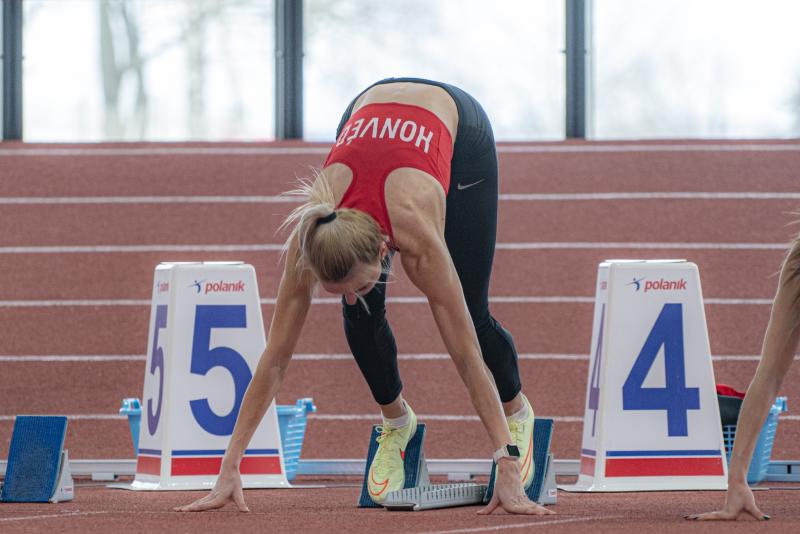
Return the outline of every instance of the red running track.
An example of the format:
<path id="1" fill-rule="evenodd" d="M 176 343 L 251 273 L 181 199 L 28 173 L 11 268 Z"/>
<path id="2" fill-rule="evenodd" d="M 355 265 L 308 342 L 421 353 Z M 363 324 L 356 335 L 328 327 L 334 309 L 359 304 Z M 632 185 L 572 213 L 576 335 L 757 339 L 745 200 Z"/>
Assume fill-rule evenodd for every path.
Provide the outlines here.
<path id="1" fill-rule="evenodd" d="M 113 418 L 122 397 L 141 395 L 152 270 L 160 260 L 245 260 L 257 268 L 265 318 L 270 317 L 279 274 L 276 228 L 291 204 L 270 198 L 291 187 L 291 179 L 323 161 L 325 147 L 309 144 L 229 145 L 0 145 L 0 272 L 5 273 L 0 289 L 0 458 L 6 455 L 14 413 L 64 413 L 72 415 L 67 446 L 75 458 L 131 457 L 126 422 Z M 796 169 L 800 168 L 800 144 L 794 142 L 746 143 L 702 143 L 591 143 L 505 144 L 500 146 L 501 186 L 501 199 L 498 249 L 492 285 L 493 312 L 515 335 L 525 387 L 539 415 L 557 417 L 554 451 L 559 458 L 578 457 L 597 262 L 610 257 L 688 258 L 701 268 L 716 378 L 744 390 L 755 368 L 784 246 L 798 229 L 789 225 L 799 204 Z M 342 355 L 347 352 L 337 304 L 315 304 L 278 401 L 287 404 L 302 396 L 313 396 L 321 411 L 309 424 L 304 457 L 357 457 L 366 453 L 365 432 L 377 411 L 353 362 Z M 419 413 L 430 416 L 430 457 L 485 457 L 490 447 L 422 301 L 390 303 L 389 315 L 403 355 L 428 357 L 400 361 L 407 395 Z M 782 418 L 773 458 L 800 458 L 800 420 Z M 399 269 L 389 297 L 420 297 Z M 792 409 L 800 391 L 796 365 L 782 387 Z M 263 197 L 254 202 L 217 198 L 199 204 L 173 197 L 198 197 Z M 702 193 L 690 198 L 669 197 L 676 192 Z M 360 421 L 330 418 L 365 415 Z"/>

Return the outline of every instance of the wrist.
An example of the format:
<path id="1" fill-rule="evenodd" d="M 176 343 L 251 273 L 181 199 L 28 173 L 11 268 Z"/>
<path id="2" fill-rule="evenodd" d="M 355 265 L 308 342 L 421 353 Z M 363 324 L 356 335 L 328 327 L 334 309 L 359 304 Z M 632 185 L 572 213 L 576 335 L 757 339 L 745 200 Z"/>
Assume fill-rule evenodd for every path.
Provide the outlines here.
<path id="1" fill-rule="evenodd" d="M 518 459 L 514 457 L 506 456 L 499 459 L 495 462 L 498 470 L 503 473 L 506 473 L 520 470 L 520 463 Z"/>
<path id="2" fill-rule="evenodd" d="M 226 455 L 221 462 L 220 473 L 230 471 L 234 471 L 238 472 L 240 464 L 240 458 L 233 458 Z"/>

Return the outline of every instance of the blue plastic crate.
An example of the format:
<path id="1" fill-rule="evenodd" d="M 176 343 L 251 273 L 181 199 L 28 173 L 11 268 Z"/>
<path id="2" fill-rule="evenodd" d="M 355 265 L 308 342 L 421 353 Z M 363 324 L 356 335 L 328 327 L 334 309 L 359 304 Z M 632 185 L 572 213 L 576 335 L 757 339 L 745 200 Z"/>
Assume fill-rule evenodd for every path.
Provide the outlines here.
<path id="1" fill-rule="evenodd" d="M 747 475 L 747 483 L 760 483 L 766 477 L 780 414 L 787 411 L 787 397 L 778 397 L 770 410 L 769 414 L 759 435 Z M 731 456 L 736 433 L 736 425 L 723 425 L 722 429 L 728 463 Z"/>
<path id="2" fill-rule="evenodd" d="M 285 470 L 287 479 L 291 482 L 295 477 L 300 456 L 307 422 L 307 414 L 316 412 L 316 408 L 311 398 L 298 399 L 294 406 L 288 405 L 277 405 L 277 412 L 280 430 Z"/>
<path id="3" fill-rule="evenodd" d="M 286 475 L 289 481 L 294 480 L 302 447 L 307 421 L 307 414 L 316 412 L 316 408 L 311 398 L 298 399 L 295 405 L 277 405 L 277 411 Z M 128 417 L 134 450 L 138 456 L 138 441 L 141 422 L 141 404 L 138 398 L 127 398 L 122 400 L 122 406 L 119 413 Z"/>

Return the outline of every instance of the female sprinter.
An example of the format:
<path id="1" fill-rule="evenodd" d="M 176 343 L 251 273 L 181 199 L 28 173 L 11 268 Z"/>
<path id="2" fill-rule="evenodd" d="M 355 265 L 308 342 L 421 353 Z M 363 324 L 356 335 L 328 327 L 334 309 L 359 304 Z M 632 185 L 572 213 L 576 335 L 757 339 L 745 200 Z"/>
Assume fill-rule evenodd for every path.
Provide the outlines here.
<path id="1" fill-rule="evenodd" d="M 383 424 L 377 453 L 369 471 L 369 490 L 373 500 L 382 503 L 387 494 L 404 486 L 402 453 L 417 427 L 416 415 L 402 396 L 394 337 L 385 317 L 386 279 L 393 256 L 397 252 L 408 278 L 425 294 L 442 337 L 492 443 L 498 467 L 497 484 L 492 501 L 480 513 L 490 513 L 499 506 L 510 512 L 526 514 L 553 513 L 528 500 L 522 488 L 533 480 L 532 441 L 533 410 L 521 390 L 516 351 L 511 336 L 488 312 L 488 289 L 495 245 L 498 192 L 498 167 L 493 135 L 487 116 L 475 98 L 454 86 L 422 79 L 402 78 L 382 80 L 361 93 L 348 107 L 337 130 L 337 140 L 316 180 L 302 188 L 309 200 L 285 221 L 294 227 L 287 243 L 287 257 L 266 347 L 246 395 L 215 487 L 209 495 L 177 510 L 192 511 L 218 508 L 232 500 L 246 511 L 238 468 L 244 449 L 277 392 L 293 352 L 310 305 L 315 283 L 332 293 L 343 295 L 344 331 L 351 350 L 383 414 Z"/>
<path id="2" fill-rule="evenodd" d="M 723 510 L 686 516 L 687 520 L 735 520 L 744 512 L 759 520 L 770 520 L 769 516 L 762 513 L 757 506 L 753 494 L 746 481 L 747 473 L 759 434 L 800 343 L 800 235 L 794 242 L 782 266 L 778 288 L 774 301 L 762 348 L 762 355 L 754 377 L 746 393 L 738 420 L 735 441 L 728 470 L 728 488 Z"/>

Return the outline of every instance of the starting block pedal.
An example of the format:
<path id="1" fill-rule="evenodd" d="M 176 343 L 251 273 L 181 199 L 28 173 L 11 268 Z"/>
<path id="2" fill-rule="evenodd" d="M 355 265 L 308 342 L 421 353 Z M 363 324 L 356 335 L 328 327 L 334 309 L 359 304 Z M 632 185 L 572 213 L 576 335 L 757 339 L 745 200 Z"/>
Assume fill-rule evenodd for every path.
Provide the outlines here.
<path id="1" fill-rule="evenodd" d="M 545 418 L 536 418 L 533 431 L 533 460 L 535 464 L 534 479 L 525 492 L 530 500 L 542 505 L 557 504 L 557 490 L 554 465 L 553 464 L 553 454 L 549 452 L 553 429 L 553 420 Z M 491 500 L 493 493 L 496 466 L 493 464 L 488 487 L 483 502 L 487 503 Z"/>
<path id="2" fill-rule="evenodd" d="M 404 489 L 389 493 L 383 504 L 376 504 L 370 497 L 367 482 L 371 465 L 378 447 L 379 425 L 373 425 L 361 493 L 358 504 L 360 508 L 379 508 L 384 507 L 389 510 L 410 510 L 414 511 L 476 504 L 480 504 L 486 489 L 486 485 L 472 484 L 455 484 L 431 485 L 424 453 L 425 424 L 418 424 L 416 432 L 406 447 L 404 460 L 405 478 Z"/>
<path id="3" fill-rule="evenodd" d="M 73 500 L 74 495 L 74 486 L 69 467 L 68 453 L 63 449 L 67 426 L 67 418 L 62 416 L 17 416 L 13 429 L 4 483 L 0 495 L 0 502 L 60 502 Z"/>

